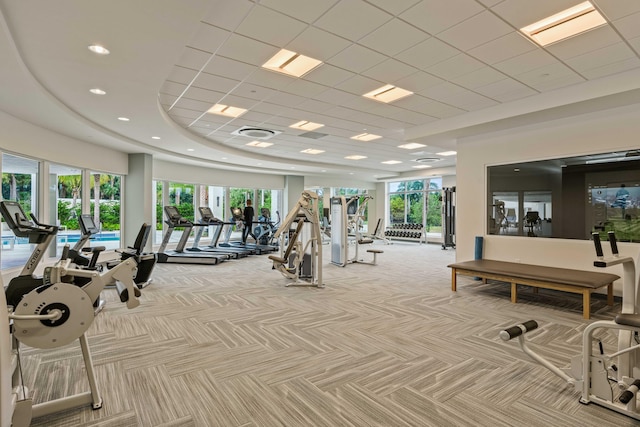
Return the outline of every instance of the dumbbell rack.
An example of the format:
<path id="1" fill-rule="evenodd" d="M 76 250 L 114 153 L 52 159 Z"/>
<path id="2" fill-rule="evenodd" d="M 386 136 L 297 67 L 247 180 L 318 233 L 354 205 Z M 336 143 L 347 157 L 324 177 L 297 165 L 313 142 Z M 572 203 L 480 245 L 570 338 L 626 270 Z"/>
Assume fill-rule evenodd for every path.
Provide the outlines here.
<path id="1" fill-rule="evenodd" d="M 393 225 L 385 230 L 385 238 L 392 240 L 398 240 L 413 241 L 421 243 L 426 243 L 426 231 L 422 224 L 406 223 L 393 224 Z"/>

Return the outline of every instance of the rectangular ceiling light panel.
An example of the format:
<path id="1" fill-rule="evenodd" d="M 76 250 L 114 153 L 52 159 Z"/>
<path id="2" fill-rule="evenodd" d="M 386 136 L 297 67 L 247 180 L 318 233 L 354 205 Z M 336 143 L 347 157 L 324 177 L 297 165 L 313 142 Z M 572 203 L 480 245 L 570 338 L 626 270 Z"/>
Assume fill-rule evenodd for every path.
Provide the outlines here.
<path id="1" fill-rule="evenodd" d="M 288 127 L 292 128 L 310 131 L 320 128 L 324 126 L 324 124 L 321 124 L 303 120 L 293 124 Z"/>
<path id="2" fill-rule="evenodd" d="M 416 143 L 407 143 L 409 144 L 405 144 L 398 146 L 398 148 L 409 149 L 414 149 L 424 147 L 427 145 Z"/>
<path id="3" fill-rule="evenodd" d="M 521 29 L 524 34 L 533 40 L 539 45 L 544 46 L 560 41 L 606 24 L 606 20 L 595 8 L 589 1 L 586 1 Z"/>
<path id="4" fill-rule="evenodd" d="M 346 159 L 353 160 L 357 160 L 366 159 L 367 157 L 368 156 L 356 155 L 352 155 L 344 157 Z"/>
<path id="5" fill-rule="evenodd" d="M 387 164 L 391 165 L 396 164 L 401 164 L 402 162 L 403 161 L 393 160 L 390 160 L 381 162 L 383 164 Z"/>
<path id="6" fill-rule="evenodd" d="M 387 85 L 365 94 L 363 96 L 380 102 L 389 103 L 413 94 L 413 92 L 387 84 Z"/>
<path id="7" fill-rule="evenodd" d="M 264 68 L 296 77 L 300 77 L 304 75 L 321 64 L 321 61 L 284 49 L 282 49 L 264 64 L 261 66 Z"/>
<path id="8" fill-rule="evenodd" d="M 259 148 L 265 148 L 273 145 L 273 143 L 266 142 L 262 141 L 253 141 L 248 143 L 245 145 Z"/>
<path id="9" fill-rule="evenodd" d="M 208 113 L 221 115 L 229 117 L 238 117 L 245 113 L 248 110 L 240 108 L 229 106 L 221 104 L 216 104 L 207 111 Z"/>
<path id="10" fill-rule="evenodd" d="M 458 153 L 455 151 L 446 151 L 442 152 L 436 153 L 437 155 L 444 156 L 450 156 L 455 155 Z"/>
<path id="11" fill-rule="evenodd" d="M 301 153 L 310 154 L 319 154 L 325 152 L 325 150 L 313 149 L 304 149 L 306 150 L 302 150 Z"/>
<path id="12" fill-rule="evenodd" d="M 363 133 L 358 135 L 356 135 L 349 138 L 352 139 L 362 141 L 366 141 L 364 142 L 370 141 L 381 138 L 383 137 L 378 135 L 367 133 Z"/>

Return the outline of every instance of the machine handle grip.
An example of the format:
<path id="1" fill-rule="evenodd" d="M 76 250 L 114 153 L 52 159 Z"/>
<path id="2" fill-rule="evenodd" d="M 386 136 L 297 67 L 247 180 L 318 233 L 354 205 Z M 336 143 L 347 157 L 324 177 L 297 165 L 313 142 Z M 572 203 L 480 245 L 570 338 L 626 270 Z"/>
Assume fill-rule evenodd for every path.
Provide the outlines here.
<path id="1" fill-rule="evenodd" d="M 598 258 L 603 258 L 603 256 L 604 256 L 599 233 L 598 233 L 593 232 L 592 235 L 595 248 L 596 254 Z"/>
<path id="2" fill-rule="evenodd" d="M 503 330 L 499 334 L 499 336 L 502 340 L 507 341 L 531 331 L 539 327 L 538 323 L 534 320 L 530 320 L 520 324 L 516 325 Z"/>
<path id="3" fill-rule="evenodd" d="M 609 231 L 608 234 L 610 244 L 613 255 L 617 256 L 619 254 L 617 246 L 617 242 L 614 231 Z"/>
<path id="4" fill-rule="evenodd" d="M 624 404 L 626 404 L 630 402 L 634 397 L 636 393 L 640 388 L 640 380 L 635 380 L 625 391 L 621 393 L 619 397 L 619 401 Z"/>

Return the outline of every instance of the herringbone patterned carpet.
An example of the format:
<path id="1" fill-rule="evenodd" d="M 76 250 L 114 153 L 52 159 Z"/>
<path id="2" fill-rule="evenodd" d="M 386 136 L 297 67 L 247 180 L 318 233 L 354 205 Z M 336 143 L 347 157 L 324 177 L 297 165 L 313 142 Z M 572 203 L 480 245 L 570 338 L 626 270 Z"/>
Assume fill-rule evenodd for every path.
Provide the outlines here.
<path id="1" fill-rule="evenodd" d="M 636 421 L 594 405 L 580 405 L 577 393 L 548 371 L 528 360 L 514 342 L 505 343 L 498 338 L 499 330 L 516 322 L 535 318 L 543 327 L 532 333 L 531 346 L 560 366 L 568 366 L 570 357 L 580 350 L 580 332 L 588 322 L 583 320 L 580 296 L 541 290 L 537 296 L 523 289 L 518 304 L 510 304 L 508 284 L 483 284 L 461 277 L 457 294 L 450 291 L 450 272 L 446 265 L 454 261 L 454 250 L 443 251 L 439 246 L 399 242 L 389 246 L 376 246 L 384 251 L 377 266 L 357 264 L 341 268 L 328 264 L 329 252 L 325 245 L 324 289 L 285 287 L 286 279 L 272 269 L 266 256 L 255 256 L 214 266 L 157 265 L 153 284 L 144 290 L 140 308 L 129 311 L 115 299 L 115 291 L 104 291 L 109 304 L 93 323 L 88 335 L 105 405 L 100 410 L 80 409 L 33 421 L 33 426 L 119 426 L 479 426 L 637 426 Z M 87 389 L 78 348 L 72 345 L 56 350 L 23 349 L 25 381 L 33 388 L 36 401 Z M 603 298 L 594 297 L 592 319 L 609 319 L 619 304 L 609 311 Z"/>

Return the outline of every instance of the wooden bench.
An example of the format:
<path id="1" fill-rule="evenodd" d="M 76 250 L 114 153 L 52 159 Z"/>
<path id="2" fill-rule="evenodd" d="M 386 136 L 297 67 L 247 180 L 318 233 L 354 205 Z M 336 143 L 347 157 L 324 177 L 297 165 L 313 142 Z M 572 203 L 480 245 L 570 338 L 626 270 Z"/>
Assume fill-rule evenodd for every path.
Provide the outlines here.
<path id="1" fill-rule="evenodd" d="M 456 263 L 448 265 L 452 270 L 452 292 L 457 290 L 457 274 L 482 278 L 483 284 L 488 279 L 511 283 L 511 299 L 512 303 L 517 303 L 517 284 L 525 285 L 533 287 L 535 292 L 540 288 L 583 294 L 583 318 L 590 319 L 590 305 L 592 292 L 607 285 L 607 305 L 613 305 L 613 282 L 621 277 L 613 274 L 534 265 L 483 259 Z"/>

